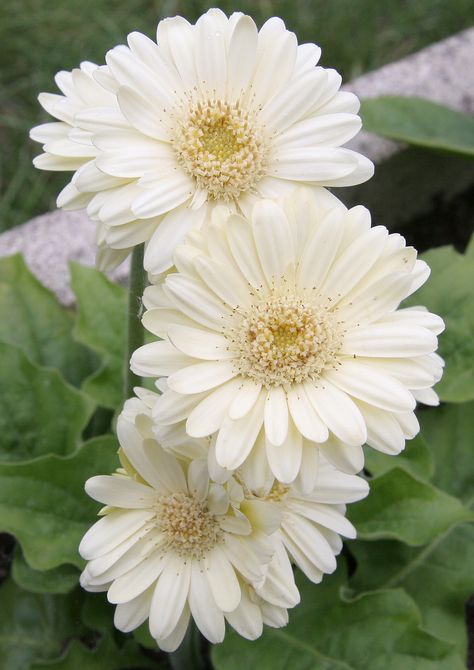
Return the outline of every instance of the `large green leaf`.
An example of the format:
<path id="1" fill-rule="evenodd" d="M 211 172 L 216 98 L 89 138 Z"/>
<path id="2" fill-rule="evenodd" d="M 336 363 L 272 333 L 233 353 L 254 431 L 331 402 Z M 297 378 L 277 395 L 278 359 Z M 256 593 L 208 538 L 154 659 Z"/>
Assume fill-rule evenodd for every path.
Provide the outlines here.
<path id="1" fill-rule="evenodd" d="M 357 561 L 357 570 L 350 586 L 358 592 L 381 588 L 403 587 L 415 600 L 422 613 L 424 628 L 432 634 L 457 644 L 461 656 L 465 656 L 467 643 L 464 616 L 465 603 L 474 591 L 474 526 L 470 524 L 463 524 L 451 528 L 422 549 L 410 547 L 398 542 L 390 541 L 371 543 L 359 541 L 351 544 L 351 549 Z"/>
<path id="2" fill-rule="evenodd" d="M 395 468 L 370 481 L 370 493 L 368 497 L 355 505 L 349 507 L 348 515 L 357 529 L 358 537 L 362 539 L 396 539 L 413 546 L 420 546 L 430 542 L 454 524 L 467 520 L 474 520 L 474 513 L 463 505 L 460 501 L 427 483 L 417 479 L 401 468 Z"/>
<path id="3" fill-rule="evenodd" d="M 82 595 L 77 592 L 68 596 L 54 596 L 29 593 L 19 588 L 11 581 L 6 581 L 0 588 L 0 670 L 28 670 L 33 661 L 44 663 L 61 655 L 68 637 L 82 635 L 84 628 L 77 616 L 77 608 L 81 601 Z"/>
<path id="4" fill-rule="evenodd" d="M 102 274 L 94 269 L 71 263 L 72 284 L 77 300 L 78 314 L 74 334 L 77 340 L 91 348 L 101 356 L 102 362 L 101 368 L 86 380 L 83 388 L 103 406 L 116 409 L 122 401 L 124 364 L 124 357 L 126 342 L 126 318 L 127 308 L 126 293 L 123 288 L 111 282 Z"/>
<path id="5" fill-rule="evenodd" d="M 436 466 L 433 481 L 436 485 L 455 496 L 467 501 L 474 495 L 474 473 L 473 450 L 474 422 L 474 402 L 462 404 L 448 404 L 420 414 L 422 432 L 436 460 Z"/>
<path id="6" fill-rule="evenodd" d="M 462 255 L 449 246 L 445 246 L 427 252 L 421 256 L 431 266 L 432 274 L 426 284 L 407 302 L 413 305 L 426 305 L 430 310 L 442 316 L 446 324 L 446 330 L 440 337 L 440 354 L 446 361 L 446 368 L 443 378 L 436 388 L 442 400 L 450 402 L 463 402 L 474 399 L 474 258 L 468 253 Z"/>
<path id="7" fill-rule="evenodd" d="M 11 575 L 17 585 L 23 589 L 37 593 L 65 594 L 70 592 L 78 584 L 79 576 L 79 572 L 74 566 L 65 564 L 49 570 L 40 571 L 32 569 L 25 560 L 18 546 L 17 545 L 11 568 Z"/>
<path id="8" fill-rule="evenodd" d="M 126 641 L 123 647 L 119 647 L 111 637 L 106 637 L 100 641 L 96 649 L 92 650 L 77 641 L 73 642 L 62 659 L 45 664 L 31 666 L 31 670 L 40 670 L 46 667 L 55 670 L 122 670 L 126 669 L 141 670 L 152 668 L 159 670 L 166 667 L 159 662 L 146 656 L 132 640 Z"/>
<path id="9" fill-rule="evenodd" d="M 224 643 L 212 649 L 212 659 L 216 670 L 240 670 L 244 667 L 267 670 L 461 670 L 465 666 L 451 644 L 439 640 L 420 629 L 421 619 L 418 609 L 410 597 L 401 590 L 390 590 L 365 594 L 351 601 L 342 601 L 338 591 L 343 582 L 340 569 L 338 574 L 326 578 L 321 585 L 313 585 L 305 579 L 298 579 L 303 602 L 290 612 L 290 624 L 284 629 L 267 628 L 261 638 L 251 643 L 232 632 L 228 632 Z"/>
<path id="10" fill-rule="evenodd" d="M 464 156 L 474 157 L 474 119 L 470 116 L 452 109 L 421 98 L 411 97 L 383 96 L 381 97 L 362 101 L 360 112 L 365 130 L 380 135 L 412 145 L 425 148 L 458 154 Z"/>
<path id="11" fill-rule="evenodd" d="M 40 284 L 27 267 L 20 255 L 0 258 L 0 341 L 20 347 L 35 364 L 59 369 L 66 380 L 76 386 L 98 366 L 98 360 L 94 354 L 72 338 L 73 320 L 71 314 L 61 307 L 53 293 Z"/>
<path id="12" fill-rule="evenodd" d="M 24 556 L 30 566 L 38 570 L 48 570 L 65 563 L 83 567 L 83 562 L 78 553 L 77 548 L 81 538 L 90 525 L 94 522 L 98 507 L 84 492 L 84 483 L 90 476 L 110 473 L 117 466 L 116 443 L 113 437 L 102 437 L 86 442 L 73 456 L 63 457 L 48 455 L 29 462 L 0 464 L 0 530 L 14 534 L 21 544 Z"/>
<path id="13" fill-rule="evenodd" d="M 83 393 L 66 383 L 57 370 L 41 368 L 30 362 L 21 350 L 11 345 L 0 343 L 0 395 L 2 399 L 0 406 L 0 459 L 13 461 L 29 459 L 49 453 L 66 454 L 75 450 L 80 442 L 81 434 L 89 419 L 94 408 L 93 401 Z"/>

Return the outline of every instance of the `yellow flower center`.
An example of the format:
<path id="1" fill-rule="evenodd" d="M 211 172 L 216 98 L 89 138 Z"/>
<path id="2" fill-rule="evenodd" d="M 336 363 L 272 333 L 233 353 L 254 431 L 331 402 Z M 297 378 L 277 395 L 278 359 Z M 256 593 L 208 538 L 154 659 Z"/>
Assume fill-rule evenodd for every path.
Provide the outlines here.
<path id="1" fill-rule="evenodd" d="M 254 303 L 249 311 L 241 321 L 238 328 L 234 328 L 227 336 L 237 350 L 236 360 L 240 373 L 269 387 L 302 382 L 308 379 L 317 379 L 326 368 L 335 364 L 342 342 L 343 331 L 334 313 L 325 308 L 313 304 L 295 296 L 278 294 Z"/>
<path id="2" fill-rule="evenodd" d="M 173 144 L 179 163 L 188 174 L 195 179 L 197 187 L 206 191 L 209 199 L 213 200 L 222 199 L 227 201 L 238 198 L 241 194 L 253 189 L 258 181 L 264 176 L 267 153 L 267 147 L 262 131 L 258 127 L 254 114 L 244 111 L 238 102 L 230 103 L 219 100 L 208 100 L 195 103 L 176 125 Z"/>
<path id="3" fill-rule="evenodd" d="M 210 513 L 205 502 L 196 499 L 183 493 L 174 493 L 168 496 L 161 496 L 157 503 L 156 526 L 165 534 L 168 547 L 182 556 L 192 558 L 201 558 L 216 545 L 222 535 L 216 516 Z"/>

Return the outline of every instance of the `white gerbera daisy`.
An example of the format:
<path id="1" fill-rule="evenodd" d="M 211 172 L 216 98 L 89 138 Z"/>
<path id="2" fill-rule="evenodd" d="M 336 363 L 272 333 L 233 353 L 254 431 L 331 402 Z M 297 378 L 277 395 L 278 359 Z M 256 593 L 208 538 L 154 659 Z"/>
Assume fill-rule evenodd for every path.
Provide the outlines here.
<path id="1" fill-rule="evenodd" d="M 371 228 L 369 212 L 361 206 L 348 210 L 341 204 L 323 215 L 315 192 L 303 189 L 280 204 L 267 200 L 255 204 L 250 222 L 235 214 L 191 236 L 175 253 L 176 273 L 169 274 L 163 283 L 146 289 L 145 327 L 164 340 L 148 344 L 135 351 L 131 362 L 133 371 L 142 376 L 167 377 L 167 390 L 159 397 L 152 412 L 156 423 L 170 426 L 186 419 L 186 432 L 195 438 L 216 433 L 215 453 L 218 464 L 230 470 L 238 469 L 249 456 L 260 434 L 273 475 L 283 483 L 291 483 L 302 468 L 310 470 L 318 444 L 334 465 L 353 473 L 364 464 L 361 446 L 365 443 L 388 453 L 398 453 L 420 428 L 413 412 L 417 400 L 435 403 L 436 395 L 431 388 L 441 377 L 442 361 L 435 353 L 438 335 L 443 329 L 443 321 L 423 308 L 397 309 L 399 303 L 427 280 L 429 269 L 400 235 L 391 234 L 382 226 Z"/>
<path id="2" fill-rule="evenodd" d="M 239 501 L 232 501 L 232 479 L 224 486 L 210 481 L 205 460 L 179 460 L 164 451 L 148 434 L 148 425 L 142 421 L 147 412 L 137 411 L 133 400 L 118 419 L 117 430 L 122 450 L 122 468 L 114 476 L 96 476 L 87 481 L 86 490 L 91 497 L 105 504 L 101 518 L 85 535 L 80 544 L 80 553 L 88 562 L 81 578 L 82 587 L 91 590 L 107 590 L 109 602 L 116 604 L 115 623 L 120 630 L 131 631 L 148 618 L 151 634 L 163 650 L 172 651 L 181 643 L 191 615 L 203 634 L 212 642 L 223 641 L 226 617 L 240 607 L 240 615 L 234 615 L 240 623 L 246 611 L 242 598 L 242 584 L 257 590 L 263 583 L 275 549 L 270 537 L 279 523 L 278 512 L 269 504 L 259 508 L 252 521 L 237 509 Z"/>
<path id="3" fill-rule="evenodd" d="M 250 17 L 237 12 L 228 18 L 219 9 L 211 9 L 192 25 L 180 16 L 159 22 L 156 43 L 138 32 L 128 35 L 128 46 L 118 46 L 107 53 L 105 66 L 59 73 L 57 82 L 64 96 L 40 95 L 40 104 L 61 122 L 34 128 L 32 138 L 45 144 L 45 153 L 34 161 L 39 169 L 76 170 L 71 182 L 59 197 L 58 205 L 69 208 L 86 207 L 90 216 L 100 222 L 99 241 L 125 255 L 129 248 L 146 240 L 145 268 L 155 275 L 170 267 L 173 250 L 191 228 L 201 226 L 215 205 L 223 202 L 230 211 L 247 212 L 257 197 L 279 197 L 299 183 L 327 186 L 346 186 L 360 183 L 372 177 L 373 164 L 357 153 L 340 147 L 360 130 L 359 101 L 353 94 L 339 91 L 341 78 L 337 72 L 317 66 L 321 50 L 315 44 L 298 45 L 296 38 L 277 17 L 269 19 L 259 31 Z"/>

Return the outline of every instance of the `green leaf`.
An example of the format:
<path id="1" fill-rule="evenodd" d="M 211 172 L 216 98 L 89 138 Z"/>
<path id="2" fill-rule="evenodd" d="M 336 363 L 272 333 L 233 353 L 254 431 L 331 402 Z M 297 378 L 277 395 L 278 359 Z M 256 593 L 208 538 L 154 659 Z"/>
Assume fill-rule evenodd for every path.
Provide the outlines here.
<path id="1" fill-rule="evenodd" d="M 240 670 L 245 667 L 263 670 L 462 670 L 465 666 L 450 644 L 439 640 L 420 629 L 421 618 L 414 602 L 401 589 L 364 594 L 352 601 L 342 601 L 338 591 L 343 582 L 340 569 L 337 574 L 326 578 L 321 585 L 314 585 L 305 579 L 298 579 L 302 598 L 302 603 L 290 612 L 290 624 L 284 629 L 266 628 L 263 636 L 254 642 L 249 642 L 229 630 L 223 644 L 212 648 L 212 659 L 216 670 Z"/>
<path id="2" fill-rule="evenodd" d="M 77 605 L 83 595 L 77 592 L 68 596 L 58 596 L 34 594 L 20 589 L 11 581 L 6 581 L 0 588 L 0 606 L 2 614 L 0 618 L 0 670 L 28 670 L 33 661 L 43 663 L 60 656 L 63 651 L 65 642 L 70 636 L 83 634 L 83 627 L 77 619 Z"/>
<path id="3" fill-rule="evenodd" d="M 473 495 L 474 489 L 473 441 L 474 429 L 474 402 L 462 404 L 450 404 L 420 413 L 422 432 L 436 460 L 436 467 L 433 480 L 435 485 L 466 501 Z"/>
<path id="4" fill-rule="evenodd" d="M 50 570 L 41 571 L 33 570 L 27 563 L 18 547 L 17 546 L 12 563 L 12 577 L 17 585 L 21 588 L 36 593 L 67 594 L 78 585 L 79 575 L 78 569 L 71 565 L 62 565 Z"/>
<path id="5" fill-rule="evenodd" d="M 0 342 L 8 343 L 21 348 L 31 361 L 41 366 L 51 367 L 59 369 L 66 380 L 76 386 L 97 367 L 98 362 L 94 353 L 72 338 L 73 318 L 58 302 L 54 294 L 40 284 L 28 268 L 20 254 L 0 259 Z"/>
<path id="6" fill-rule="evenodd" d="M 126 342 L 126 324 L 127 304 L 126 293 L 123 288 L 111 282 L 101 273 L 94 269 L 71 263 L 72 284 L 77 300 L 78 315 L 74 332 L 75 338 L 98 353 L 102 360 L 102 367 L 86 380 L 83 387 L 86 392 L 96 399 L 99 404 L 116 410 L 122 401 L 124 361 Z"/>
<path id="7" fill-rule="evenodd" d="M 446 324 L 446 331 L 441 335 L 439 353 L 446 361 L 446 368 L 442 379 L 436 388 L 442 400 L 449 402 L 462 402 L 474 400 L 474 262 L 470 256 L 460 254 L 450 246 L 446 246 L 431 250 L 421 256 L 432 269 L 431 276 L 425 285 L 416 292 L 414 296 L 407 301 L 407 305 L 426 305 L 429 310 L 442 316 Z"/>
<path id="8" fill-rule="evenodd" d="M 457 154 L 474 158 L 474 119 L 466 114 L 424 99 L 412 97 L 383 96 L 378 98 L 362 101 L 360 113 L 365 131 L 381 135 L 405 143 L 424 148 Z"/>
<path id="9" fill-rule="evenodd" d="M 465 603 L 474 590 L 474 581 L 472 567 L 474 563 L 474 526 L 470 524 L 464 524 L 452 528 L 422 549 L 413 548 L 394 541 L 371 543 L 358 541 L 351 544 L 351 550 L 357 561 L 357 570 L 350 586 L 358 592 L 381 588 L 403 587 L 415 600 L 422 613 L 424 628 L 432 634 L 456 644 L 462 657 L 466 655 L 467 641 L 464 613 Z"/>
<path id="10" fill-rule="evenodd" d="M 126 641 L 122 647 L 118 647 L 112 638 L 108 637 L 101 640 L 97 648 L 93 650 L 87 648 L 77 641 L 73 641 L 64 657 L 56 662 L 31 666 L 32 670 L 40 670 L 46 667 L 56 670 L 122 670 L 130 668 L 134 670 L 141 670 L 152 668 L 159 670 L 166 667 L 155 660 L 146 657 L 135 642 L 131 640 Z"/>
<path id="11" fill-rule="evenodd" d="M 474 519 L 474 513 L 463 505 L 460 501 L 427 483 L 419 480 L 400 468 L 395 468 L 370 481 L 370 493 L 368 497 L 357 504 L 349 507 L 348 516 L 357 529 L 358 537 L 362 539 L 396 539 L 412 546 L 425 545 L 456 523 Z"/>
<path id="12" fill-rule="evenodd" d="M 0 405 L 0 433 L 2 437 L 0 448 L 0 459 L 13 461 L 29 459 L 52 452 L 59 454 L 67 454 L 75 450 L 80 442 L 82 432 L 91 416 L 94 407 L 91 399 L 64 381 L 57 370 L 41 368 L 30 362 L 21 350 L 11 345 L 0 343 L 0 394 L 2 401 Z"/>
<path id="13" fill-rule="evenodd" d="M 404 469 L 408 472 L 416 477 L 423 479 L 430 479 L 434 471 L 434 465 L 431 451 L 422 435 L 418 435 L 415 439 L 407 441 L 405 449 L 396 457 L 382 453 L 374 449 L 370 448 L 365 448 L 365 468 L 374 476 L 380 475 L 396 467 Z"/>
<path id="14" fill-rule="evenodd" d="M 98 505 L 84 493 L 84 483 L 90 476 L 110 473 L 119 465 L 116 454 L 117 444 L 113 437 L 102 437 L 86 442 L 73 456 L 63 457 L 48 455 L 29 462 L 0 464 L 0 530 L 14 534 L 22 547 L 25 558 L 29 565 L 36 570 L 49 570 L 67 562 L 82 569 L 83 563 L 76 549 L 83 535 L 96 519 Z"/>

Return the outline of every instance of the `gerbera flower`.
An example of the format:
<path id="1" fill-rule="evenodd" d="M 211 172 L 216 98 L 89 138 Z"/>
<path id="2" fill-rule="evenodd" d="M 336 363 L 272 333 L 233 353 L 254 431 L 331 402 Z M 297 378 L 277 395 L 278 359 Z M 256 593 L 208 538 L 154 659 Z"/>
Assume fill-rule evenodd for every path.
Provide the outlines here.
<path id="1" fill-rule="evenodd" d="M 185 420 L 187 433 L 195 438 L 216 433 L 215 453 L 218 464 L 230 470 L 238 469 L 250 455 L 258 437 L 262 435 L 266 457 L 276 478 L 286 484 L 294 480 L 302 467 L 311 470 L 318 444 L 337 467 L 355 472 L 363 466 L 362 444 L 366 443 L 387 453 L 398 453 L 419 429 L 414 411 L 417 399 L 434 403 L 436 396 L 430 387 L 441 377 L 442 361 L 435 353 L 438 335 L 443 329 L 443 321 L 423 308 L 397 310 L 400 302 L 427 280 L 429 269 L 400 235 L 390 234 L 383 226 L 370 227 L 370 214 L 363 206 L 347 210 L 341 204 L 323 215 L 315 192 L 303 190 L 279 204 L 268 200 L 255 204 L 250 222 L 238 216 L 225 217 L 192 236 L 175 254 L 177 273 L 169 274 L 163 283 L 147 288 L 144 326 L 164 340 L 144 345 L 132 355 L 132 368 L 138 375 L 167 378 L 167 389 L 156 403 L 153 412 L 155 422 L 169 426 Z"/>
<path id="2" fill-rule="evenodd" d="M 139 409 L 133 400 L 118 419 L 117 430 L 122 451 L 121 458 L 123 467 L 114 475 L 93 477 L 86 482 L 86 490 L 90 496 L 106 505 L 101 518 L 85 535 L 80 544 L 80 553 L 88 562 L 81 578 L 81 585 L 88 590 L 107 590 L 109 602 L 116 604 L 115 623 L 120 630 L 130 631 L 149 618 L 150 632 L 162 649 L 170 651 L 179 646 L 192 615 L 203 634 L 212 642 L 223 641 L 226 617 L 236 610 L 235 619 L 242 625 L 247 610 L 246 601 L 249 588 L 257 591 L 262 586 L 275 550 L 270 537 L 279 521 L 273 505 L 260 506 L 250 519 L 238 510 L 238 501 L 232 501 L 232 479 L 224 486 L 209 480 L 206 461 L 178 459 L 164 451 L 148 434 L 148 425 L 142 421 L 146 411 L 144 402 Z M 242 602 L 242 583 L 246 594 Z"/>
<path id="3" fill-rule="evenodd" d="M 71 182 L 58 198 L 58 205 L 68 208 L 86 207 L 90 217 L 100 222 L 98 237 L 100 245 L 119 250 L 119 260 L 135 245 L 146 241 L 145 268 L 156 275 L 171 266 L 172 252 L 188 230 L 203 225 L 216 205 L 223 204 L 231 211 L 247 213 L 257 198 L 280 197 L 299 183 L 327 186 L 348 186 L 368 180 L 374 171 L 371 161 L 357 153 L 340 147 L 360 130 L 359 101 L 353 94 L 339 91 L 341 79 L 337 72 L 317 66 L 321 50 L 315 44 L 298 45 L 296 38 L 277 17 L 269 19 L 259 31 L 250 17 L 236 12 L 229 19 L 219 9 L 211 9 L 192 25 L 180 16 L 159 22 L 156 43 L 138 32 L 128 35 L 128 46 L 118 46 L 107 53 L 107 66 L 97 67 L 89 64 L 71 73 L 61 72 L 56 80 L 64 96 L 40 95 L 40 102 L 60 123 L 43 125 L 32 130 L 32 138 L 44 143 L 45 154 L 34 160 L 38 168 L 76 171 Z"/>

